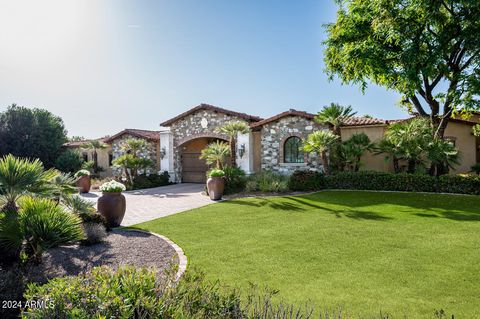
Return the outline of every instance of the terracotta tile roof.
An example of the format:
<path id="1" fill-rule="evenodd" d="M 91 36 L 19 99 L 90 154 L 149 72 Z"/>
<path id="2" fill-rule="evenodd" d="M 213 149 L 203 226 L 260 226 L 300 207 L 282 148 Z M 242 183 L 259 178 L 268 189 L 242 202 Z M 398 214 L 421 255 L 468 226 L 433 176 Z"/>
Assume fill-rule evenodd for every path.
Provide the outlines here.
<path id="1" fill-rule="evenodd" d="M 347 119 L 342 126 L 354 126 L 373 125 L 377 125 L 393 123 L 395 120 L 391 121 L 382 119 L 366 117 L 352 117 L 348 119 Z"/>
<path id="2" fill-rule="evenodd" d="M 283 112 L 269 118 L 253 123 L 250 125 L 252 128 L 256 128 L 262 126 L 271 122 L 273 122 L 285 117 L 290 116 L 298 116 L 303 117 L 309 119 L 314 119 L 315 115 L 313 114 L 302 111 L 299 111 L 294 109 L 290 109 L 290 110 Z"/>
<path id="3" fill-rule="evenodd" d="M 104 140 L 105 143 L 109 143 L 118 138 L 126 134 L 128 134 L 138 138 L 142 138 L 153 141 L 159 141 L 160 139 L 160 131 L 143 130 L 137 129 L 124 129 L 124 130 Z"/>
<path id="4" fill-rule="evenodd" d="M 249 122 L 254 122 L 262 120 L 260 117 L 232 111 L 226 109 L 211 105 L 203 103 L 187 111 L 182 113 L 177 116 L 166 121 L 160 124 L 162 126 L 169 126 L 175 122 L 183 118 L 184 117 L 194 113 L 200 110 L 208 110 L 226 114 L 229 115 L 238 117 L 244 119 Z"/>

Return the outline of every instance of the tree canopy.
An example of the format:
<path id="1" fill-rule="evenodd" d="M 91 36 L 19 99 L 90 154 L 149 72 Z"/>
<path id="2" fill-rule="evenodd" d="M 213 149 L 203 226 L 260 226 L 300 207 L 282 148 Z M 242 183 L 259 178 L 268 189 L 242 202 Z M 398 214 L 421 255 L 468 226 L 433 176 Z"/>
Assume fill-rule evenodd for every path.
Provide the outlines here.
<path id="1" fill-rule="evenodd" d="M 65 127 L 62 119 L 46 110 L 37 108 L 31 109 L 13 104 L 8 107 L 7 111 L 0 113 L 0 156 L 12 154 L 19 157 L 24 157 L 32 159 L 38 158 L 47 167 L 53 167 L 58 156 L 60 155 L 62 146 L 67 140 Z"/>
<path id="2" fill-rule="evenodd" d="M 331 78 L 337 76 L 345 83 L 359 84 L 364 90 L 370 81 L 398 92 L 403 95 L 402 104 L 410 110 L 424 117 L 430 117 L 436 136 L 442 137 L 449 119 L 455 113 L 480 109 L 479 95 L 480 91 L 480 0 L 345 0 L 340 2 L 336 23 L 326 25 L 327 35 L 325 56 L 326 68 Z"/>

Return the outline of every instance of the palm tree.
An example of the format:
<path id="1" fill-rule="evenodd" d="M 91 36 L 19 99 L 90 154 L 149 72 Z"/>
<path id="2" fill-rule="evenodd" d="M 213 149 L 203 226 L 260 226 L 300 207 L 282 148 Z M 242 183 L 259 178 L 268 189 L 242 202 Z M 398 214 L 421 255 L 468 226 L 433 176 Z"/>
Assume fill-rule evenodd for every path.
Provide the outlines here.
<path id="1" fill-rule="evenodd" d="M 52 169 L 45 171 L 42 163 L 37 159 L 32 161 L 27 159 L 17 158 L 12 155 L 8 155 L 0 159 L 0 199 L 5 202 L 2 211 L 18 212 L 18 208 L 16 204 L 18 199 L 24 195 L 35 194 L 51 194 L 53 187 L 50 181 L 58 175 L 57 171 Z"/>
<path id="2" fill-rule="evenodd" d="M 314 117 L 316 121 L 321 124 L 325 124 L 330 126 L 332 131 L 335 135 L 339 137 L 339 141 L 341 141 L 341 128 L 340 130 L 341 125 L 345 123 L 345 121 L 352 117 L 357 113 L 353 111 L 352 106 L 343 106 L 337 103 L 332 103 L 328 106 L 324 106 L 322 110 Z"/>
<path id="3" fill-rule="evenodd" d="M 224 142 L 219 141 L 215 141 L 215 142 L 208 144 L 206 148 L 201 151 L 200 159 L 204 159 L 209 166 L 215 164 L 217 169 L 223 169 L 227 158 L 230 154 L 230 148 L 228 144 Z"/>
<path id="4" fill-rule="evenodd" d="M 105 149 L 107 146 L 106 144 L 99 140 L 91 140 L 83 145 L 82 148 L 92 151 L 93 161 L 94 162 L 93 167 L 94 172 L 97 173 L 98 169 L 98 155 L 97 151 L 101 149 Z"/>
<path id="5" fill-rule="evenodd" d="M 310 153 L 315 152 L 320 155 L 321 160 L 324 168 L 324 171 L 327 175 L 330 171 L 328 160 L 327 153 L 336 142 L 337 144 L 339 137 L 329 131 L 317 131 L 308 135 L 308 136 L 303 146 L 303 150 Z"/>
<path id="6" fill-rule="evenodd" d="M 437 137 L 433 137 L 427 148 L 427 159 L 431 162 L 430 171 L 430 175 L 434 175 L 439 176 L 448 173 L 449 169 L 453 169 L 455 166 L 459 165 L 459 153 L 452 142 Z"/>
<path id="7" fill-rule="evenodd" d="M 359 170 L 361 157 L 366 151 L 371 150 L 373 146 L 368 136 L 364 133 L 360 133 L 356 134 L 353 134 L 349 140 L 345 141 L 342 145 L 342 151 L 346 160 L 346 163 L 350 166 L 351 170 L 356 172 Z"/>
<path id="8" fill-rule="evenodd" d="M 249 132 L 249 126 L 244 122 L 237 121 L 233 121 L 221 126 L 218 130 L 219 132 L 225 134 L 229 137 L 229 142 L 231 158 L 230 157 L 231 163 L 231 167 L 236 167 L 236 152 L 237 134 L 245 134 Z"/>
<path id="9" fill-rule="evenodd" d="M 68 200 L 72 195 L 78 192 L 76 185 L 77 179 L 69 173 L 61 173 L 59 172 L 57 176 L 50 180 L 52 188 L 52 196 L 54 200 L 58 203 L 62 201 Z"/>
<path id="10" fill-rule="evenodd" d="M 115 166 L 123 168 L 126 179 L 128 184 L 133 185 L 133 180 L 138 176 L 138 172 L 141 170 L 145 171 L 149 168 L 153 166 L 153 162 L 142 154 L 147 148 L 147 143 L 145 140 L 136 138 L 130 138 L 122 142 L 121 149 L 124 154 L 115 159 L 112 163 Z"/>
<path id="11" fill-rule="evenodd" d="M 401 172 L 400 163 L 401 152 L 389 139 L 385 138 L 384 138 L 379 141 L 376 144 L 373 148 L 374 152 L 374 154 L 378 155 L 383 154 L 385 155 L 385 160 L 388 161 L 392 159 L 393 164 L 395 173 L 399 173 Z"/>

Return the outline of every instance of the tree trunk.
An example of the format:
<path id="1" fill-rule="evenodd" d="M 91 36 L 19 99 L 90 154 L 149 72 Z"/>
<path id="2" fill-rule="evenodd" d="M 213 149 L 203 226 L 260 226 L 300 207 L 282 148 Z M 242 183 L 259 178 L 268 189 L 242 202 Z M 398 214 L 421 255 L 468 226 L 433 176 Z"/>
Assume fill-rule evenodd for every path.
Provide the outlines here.
<path id="1" fill-rule="evenodd" d="M 400 171 L 399 159 L 398 158 L 394 156 L 393 159 L 394 172 L 397 173 L 401 172 Z"/>
<path id="2" fill-rule="evenodd" d="M 231 158 L 230 159 L 231 167 L 233 168 L 237 166 L 236 161 L 236 140 L 234 137 L 230 137 L 230 153 Z"/>
<path id="3" fill-rule="evenodd" d="M 415 160 L 408 160 L 408 164 L 407 171 L 409 173 L 414 173 L 416 168 L 416 164 Z"/>
<path id="4" fill-rule="evenodd" d="M 328 159 L 327 153 L 326 151 L 322 151 L 321 153 L 321 157 L 324 171 L 325 174 L 329 174 Z"/>
<path id="5" fill-rule="evenodd" d="M 18 211 L 18 207 L 17 207 L 15 202 L 13 201 L 7 201 L 7 203 L 2 207 L 1 211 L 4 212 L 8 212 L 17 213 Z"/>

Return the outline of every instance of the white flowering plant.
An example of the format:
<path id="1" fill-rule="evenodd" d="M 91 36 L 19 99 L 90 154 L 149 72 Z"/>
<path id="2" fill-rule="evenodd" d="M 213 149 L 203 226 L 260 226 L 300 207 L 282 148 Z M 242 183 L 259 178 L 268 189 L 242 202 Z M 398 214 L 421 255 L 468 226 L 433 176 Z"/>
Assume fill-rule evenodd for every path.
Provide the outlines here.
<path id="1" fill-rule="evenodd" d="M 85 169 L 83 169 L 79 170 L 79 171 L 75 173 L 75 177 L 79 178 L 80 177 L 86 176 L 90 176 L 90 172 L 89 171 Z"/>
<path id="2" fill-rule="evenodd" d="M 106 193 L 113 193 L 125 191 L 126 189 L 125 185 L 116 181 L 110 181 L 101 185 L 99 189 L 103 192 Z"/>

